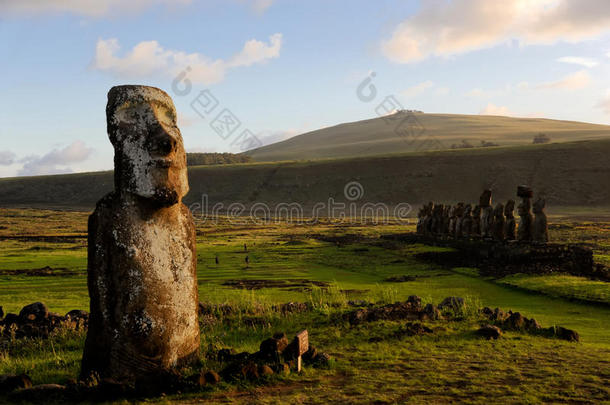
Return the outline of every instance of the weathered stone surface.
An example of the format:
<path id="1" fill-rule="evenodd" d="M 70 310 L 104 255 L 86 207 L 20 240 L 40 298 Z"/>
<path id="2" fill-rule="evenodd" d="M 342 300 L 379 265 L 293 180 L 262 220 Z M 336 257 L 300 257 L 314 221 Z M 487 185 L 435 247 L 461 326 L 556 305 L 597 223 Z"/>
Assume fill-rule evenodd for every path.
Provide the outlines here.
<path id="1" fill-rule="evenodd" d="M 545 205 L 545 200 L 540 198 L 535 201 L 533 205 L 534 219 L 532 229 L 532 237 L 533 241 L 537 242 L 544 243 L 548 242 L 548 230 L 547 217 L 544 211 Z"/>
<path id="2" fill-rule="evenodd" d="M 479 205 L 481 209 L 480 226 L 480 231 L 481 237 L 487 238 L 492 236 L 491 226 L 493 219 L 493 209 L 491 205 L 491 201 L 492 195 L 491 190 L 484 190 L 480 197 L 480 201 Z"/>
<path id="3" fill-rule="evenodd" d="M 199 348 L 199 329 L 197 320 L 198 298 L 196 275 L 195 230 L 191 214 L 181 200 L 188 190 L 186 158 L 181 135 L 176 125 L 176 113 L 171 98 L 160 89 L 143 86 L 116 86 L 109 91 L 106 113 L 109 137 L 115 149 L 115 191 L 100 200 L 89 220 L 88 265 L 88 285 L 90 297 L 90 318 L 82 365 L 83 377 L 95 370 L 100 376 L 130 381 L 137 376 L 161 373 L 197 360 Z"/>

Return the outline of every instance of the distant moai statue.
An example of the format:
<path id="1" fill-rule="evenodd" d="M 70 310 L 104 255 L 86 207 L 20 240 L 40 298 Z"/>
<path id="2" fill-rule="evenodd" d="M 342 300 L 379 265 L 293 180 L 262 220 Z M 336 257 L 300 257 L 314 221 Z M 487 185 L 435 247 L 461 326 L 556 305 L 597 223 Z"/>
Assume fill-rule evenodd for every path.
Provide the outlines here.
<path id="1" fill-rule="evenodd" d="M 472 222 L 472 215 L 471 217 L 472 205 L 468 204 L 464 207 L 464 211 L 461 222 L 461 237 L 465 238 L 469 238 L 471 236 Z"/>
<path id="2" fill-rule="evenodd" d="M 504 206 L 502 203 L 498 203 L 494 209 L 493 214 L 493 220 L 492 225 L 493 223 L 492 235 L 494 239 L 499 241 L 503 241 L 505 237 L 505 233 L 504 235 L 506 221 L 504 215 Z"/>
<path id="3" fill-rule="evenodd" d="M 470 236 L 480 236 L 480 221 L 481 209 L 479 205 L 475 205 L 473 209 L 472 210 L 472 223 L 471 227 Z"/>
<path id="4" fill-rule="evenodd" d="M 188 191 L 186 156 L 180 132 L 176 125 L 176 112 L 171 98 L 163 91 L 152 86 L 114 86 L 109 92 L 106 110 L 108 135 L 115 150 L 115 190 L 101 199 L 88 220 L 88 287 L 90 298 L 90 319 L 82 360 L 81 377 L 85 378 L 93 372 L 122 382 L 160 375 L 179 367 L 189 365 L 198 360 L 200 342 L 198 319 L 198 290 L 196 273 L 195 228 L 190 211 L 181 201 Z"/>
<path id="5" fill-rule="evenodd" d="M 457 207 L 455 206 L 450 206 L 449 213 L 449 219 L 448 236 L 453 237 L 454 237 L 456 229 L 456 219 L 457 221 L 456 211 Z"/>
<path id="6" fill-rule="evenodd" d="M 424 232 L 424 227 L 425 211 L 424 206 L 423 206 L 419 208 L 418 213 L 417 215 L 418 219 L 416 226 L 416 233 L 422 235 Z"/>
<path id="7" fill-rule="evenodd" d="M 524 186 L 518 186 L 517 195 L 522 199 L 520 204 L 518 206 L 518 215 L 520 216 L 519 225 L 517 233 L 517 239 L 520 241 L 532 241 L 532 227 L 533 217 L 530 211 L 531 209 L 531 199 L 533 195 L 531 188 Z"/>
<path id="8" fill-rule="evenodd" d="M 442 204 L 436 204 L 434 210 L 434 221 L 433 230 L 435 235 L 442 235 L 443 231 L 443 219 L 444 205 Z"/>
<path id="9" fill-rule="evenodd" d="M 491 190 L 487 189 L 483 191 L 480 197 L 479 205 L 481 209 L 480 230 L 481 237 L 486 238 L 491 237 L 491 228 L 490 226 L 493 219 L 493 210 L 491 206 L 492 196 Z"/>
<path id="10" fill-rule="evenodd" d="M 544 243 L 548 242 L 548 230 L 547 217 L 544 212 L 545 204 L 545 199 L 538 198 L 533 205 L 533 211 L 535 216 L 533 224 L 532 235 L 533 240 L 536 242 Z"/>
<path id="11" fill-rule="evenodd" d="M 430 235 L 433 233 L 432 230 L 432 217 L 434 208 L 434 204 L 433 202 L 429 202 L 426 207 L 425 213 L 424 226 L 424 232 L 426 235 Z"/>
<path id="12" fill-rule="evenodd" d="M 504 213 L 506 220 L 504 233 L 507 240 L 515 240 L 516 238 L 515 232 L 516 228 L 516 223 L 514 215 L 514 211 L 515 201 L 509 198 L 505 206 Z"/>
<path id="13" fill-rule="evenodd" d="M 455 222 L 455 232 L 453 236 L 456 238 L 461 238 L 462 236 L 462 220 L 464 213 L 464 211 L 465 207 L 463 202 L 459 202 L 456 207 L 455 214 L 456 217 Z"/>
<path id="14" fill-rule="evenodd" d="M 443 229 L 442 234 L 446 236 L 447 235 L 449 234 L 450 220 L 450 216 L 451 206 L 449 205 L 445 205 L 443 213 Z"/>

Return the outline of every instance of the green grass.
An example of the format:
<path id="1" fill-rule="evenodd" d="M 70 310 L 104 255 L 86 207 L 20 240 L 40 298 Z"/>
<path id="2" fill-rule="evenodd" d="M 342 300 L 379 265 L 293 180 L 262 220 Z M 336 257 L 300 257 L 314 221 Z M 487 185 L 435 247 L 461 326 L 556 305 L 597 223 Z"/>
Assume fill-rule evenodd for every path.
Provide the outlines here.
<path id="1" fill-rule="evenodd" d="M 197 251 L 200 301 L 231 304 L 240 311 L 202 326 L 202 352 L 227 347 L 254 352 L 262 340 L 279 330 L 292 334 L 307 327 L 313 344 L 334 356 L 330 369 L 306 369 L 302 376 L 275 377 L 266 384 L 223 384 L 205 392 L 165 398 L 176 402 L 204 399 L 214 402 L 260 403 L 399 402 L 433 403 L 454 401 L 471 402 L 568 402 L 599 403 L 609 399 L 610 308 L 569 300 L 579 294 L 588 294 L 584 299 L 607 298 L 608 284 L 569 276 L 514 276 L 500 280 L 483 279 L 474 268 L 446 269 L 415 259 L 417 253 L 444 249 L 420 245 L 403 245 L 378 238 L 382 235 L 413 230 L 403 225 L 343 225 L 327 222 L 312 226 L 285 224 L 235 227 L 224 221 L 219 224 L 198 223 Z M 75 308 L 88 309 L 85 272 L 86 254 L 83 238 L 56 242 L 12 239 L 0 239 L 0 272 L 17 268 L 66 267 L 78 273 L 72 275 L 50 276 L 0 275 L 0 303 L 6 312 L 17 312 L 24 305 L 38 300 L 46 303 L 52 311 L 63 313 Z M 404 300 L 413 293 L 429 303 L 437 303 L 447 296 L 464 296 L 470 304 L 466 320 L 429 322 L 435 333 L 429 336 L 397 338 L 393 335 L 404 323 L 383 321 L 351 326 L 337 316 L 349 309 L 348 300 L 362 299 L 381 304 Z M 63 383 L 77 376 L 84 336 L 74 332 L 47 340 L 5 341 L 0 347 L 0 373 L 27 372 L 36 383 Z M 482 321 L 473 311 L 482 306 L 518 311 L 546 326 L 559 325 L 574 329 L 582 336 L 579 344 L 509 332 L 502 340 L 492 342 L 479 339 L 472 333 Z M 85 214 L 7 210 L 1 211 L 12 226 L 0 231 L 0 236 L 84 234 L 86 230 Z M 328 282 L 329 288 L 303 288 L 285 287 L 243 291 L 222 284 L 235 279 L 278 280 L 302 279 Z M 570 229 L 581 227 L 588 241 L 597 240 L 602 255 L 608 237 L 604 223 L 593 226 L 570 222 L 567 228 L 550 229 L 552 235 L 573 241 L 578 234 Z M 273 310 L 273 305 L 290 301 L 310 302 L 314 311 L 286 316 Z M 364 238 L 352 244 L 325 242 L 319 236 L 360 235 Z M 385 282 L 386 277 L 408 275 L 416 280 L 399 283 Z M 204 356 L 205 367 L 217 368 L 221 365 Z M 243 318 L 256 318 L 256 326 L 246 326 Z M 244 259 L 247 253 L 251 263 L 247 268 Z M 541 293 L 529 293 L 527 288 Z"/>

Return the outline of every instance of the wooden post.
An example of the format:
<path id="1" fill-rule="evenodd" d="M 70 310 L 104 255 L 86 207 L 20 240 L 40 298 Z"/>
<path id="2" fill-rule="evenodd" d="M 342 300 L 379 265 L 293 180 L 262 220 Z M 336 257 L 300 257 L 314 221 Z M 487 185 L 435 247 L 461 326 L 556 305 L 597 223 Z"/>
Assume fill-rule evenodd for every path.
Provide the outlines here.
<path id="1" fill-rule="evenodd" d="M 304 330 L 296 334 L 295 339 L 297 350 L 298 357 L 297 358 L 297 372 L 301 373 L 302 365 L 302 355 L 309 350 L 308 334 L 308 330 Z"/>

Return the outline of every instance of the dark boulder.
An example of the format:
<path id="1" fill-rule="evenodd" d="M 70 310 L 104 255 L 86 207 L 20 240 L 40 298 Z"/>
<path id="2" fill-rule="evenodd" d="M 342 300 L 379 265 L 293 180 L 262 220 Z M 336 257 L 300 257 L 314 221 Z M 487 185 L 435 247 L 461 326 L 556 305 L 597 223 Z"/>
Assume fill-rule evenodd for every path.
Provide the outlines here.
<path id="1" fill-rule="evenodd" d="M 412 296 L 409 296 L 406 302 L 410 307 L 413 310 L 417 311 L 421 310 L 422 306 L 421 303 L 421 298 L 415 295 L 410 295 Z"/>
<path id="2" fill-rule="evenodd" d="M 558 326 L 556 327 L 555 328 L 555 334 L 557 338 L 571 342 L 579 342 L 580 337 L 579 336 L 579 335 L 576 331 L 559 326 Z"/>
<path id="3" fill-rule="evenodd" d="M 267 365 L 260 365 L 258 371 L 259 375 L 263 377 L 273 375 L 274 373 L 273 369 Z"/>
<path id="4" fill-rule="evenodd" d="M 515 312 L 510 315 L 503 323 L 504 328 L 512 330 L 523 330 L 525 329 L 526 319 L 519 312 Z"/>
<path id="5" fill-rule="evenodd" d="M 18 389 L 22 389 L 32 387 L 32 381 L 29 376 L 23 374 L 19 375 L 0 375 L 0 393 L 2 394 L 11 392 Z"/>
<path id="6" fill-rule="evenodd" d="M 476 334 L 480 336 L 484 337 L 488 339 L 497 339 L 501 337 L 502 333 L 501 329 L 496 326 L 487 324 L 489 325 L 485 325 L 476 331 Z"/>
<path id="7" fill-rule="evenodd" d="M 440 311 L 435 305 L 431 304 L 427 304 L 424 308 L 422 314 L 423 314 L 422 318 L 425 319 L 434 320 L 438 320 L 442 318 L 441 312 Z"/>
<path id="8" fill-rule="evenodd" d="M 450 310 L 457 311 L 461 310 L 465 307 L 465 303 L 463 298 L 459 297 L 446 297 L 438 306 L 439 309 L 444 310 Z"/>
<path id="9" fill-rule="evenodd" d="M 40 322 L 47 318 L 49 312 L 47 306 L 40 302 L 36 302 L 31 304 L 27 305 L 20 310 L 19 316 L 22 322 L 33 321 Z"/>

